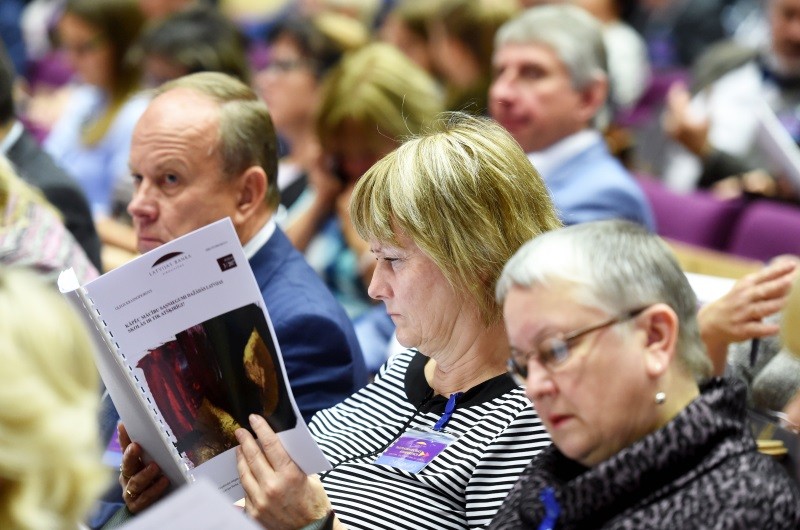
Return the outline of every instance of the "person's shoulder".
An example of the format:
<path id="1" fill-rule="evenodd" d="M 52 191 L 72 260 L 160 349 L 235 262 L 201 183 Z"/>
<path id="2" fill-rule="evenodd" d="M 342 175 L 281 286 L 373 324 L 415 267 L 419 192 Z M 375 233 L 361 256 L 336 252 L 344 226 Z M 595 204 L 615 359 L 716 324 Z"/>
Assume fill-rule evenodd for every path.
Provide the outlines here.
<path id="1" fill-rule="evenodd" d="M 626 174 L 627 171 L 617 158 L 612 155 L 602 137 L 598 135 L 594 140 L 567 160 L 561 166 L 571 173 L 577 175 L 591 176 L 593 172 L 598 166 L 605 172 L 613 171 L 616 174 Z"/>
<path id="2" fill-rule="evenodd" d="M 91 85 L 83 84 L 77 84 L 69 89 L 68 99 L 63 112 L 58 121 L 61 122 L 75 120 L 81 120 L 81 125 L 86 118 L 86 116 L 94 113 L 105 104 L 105 97 L 100 89 Z"/>
<path id="3" fill-rule="evenodd" d="M 508 426 L 506 430 L 512 430 L 515 432 L 523 432 L 527 435 L 536 436 L 542 435 L 549 442 L 549 437 L 539 416 L 533 405 L 525 394 L 523 389 L 519 388 L 510 391 L 503 395 L 496 403 L 491 403 L 494 410 L 503 411 L 508 418 Z"/>
<path id="4" fill-rule="evenodd" d="M 747 450 L 731 456 L 719 465 L 712 468 L 703 475 L 703 480 L 709 487 L 725 492 L 724 501 L 731 507 L 739 505 L 747 505 L 763 503 L 769 505 L 775 503 L 780 504 L 791 500 L 800 511 L 800 495 L 797 485 L 773 458 L 753 450 Z"/>
<path id="5" fill-rule="evenodd" d="M 627 168 L 616 158 L 610 153 L 604 142 L 594 144 L 575 156 L 565 168 L 569 173 L 569 179 L 574 181 L 572 185 L 585 189 L 585 194 L 597 197 L 597 193 L 606 192 L 616 194 L 621 193 L 634 196 L 638 199 L 644 200 L 644 196 L 636 183 L 635 178 Z"/>
<path id="6" fill-rule="evenodd" d="M 149 93 L 138 92 L 133 94 L 124 102 L 113 122 L 111 131 L 114 137 L 118 137 L 127 144 L 130 143 L 130 137 L 136 124 L 148 106 L 150 100 Z"/>
<path id="7" fill-rule="evenodd" d="M 312 422 L 312 427 L 316 422 L 318 429 L 311 428 L 314 433 L 332 428 L 337 429 L 341 426 L 346 418 L 367 416 L 368 417 L 383 413 L 383 407 L 388 407 L 396 414 L 403 406 L 414 409 L 408 398 L 405 388 L 405 379 L 406 373 L 413 358 L 419 353 L 415 350 L 406 350 L 395 355 L 392 361 L 383 367 L 374 380 L 355 392 L 340 403 L 329 408 L 319 411 Z M 381 407 L 376 408 L 376 402 L 382 403 Z"/>
<path id="8" fill-rule="evenodd" d="M 49 133 L 42 144 L 47 152 L 60 154 L 62 150 L 78 143 L 79 139 L 79 131 L 81 127 L 103 101 L 101 92 L 96 88 L 89 85 L 80 84 L 63 89 L 68 91 L 63 108 Z"/>
<path id="9" fill-rule="evenodd" d="M 344 311 L 314 270 L 308 264 L 302 254 L 288 244 L 287 246 L 267 259 L 276 260 L 278 266 L 270 274 L 265 271 L 273 268 L 276 263 L 264 264 L 266 267 L 254 267 L 254 272 L 260 283 L 264 292 L 270 292 L 275 304 L 294 306 L 297 311 L 310 312 L 322 315 L 344 315 Z M 275 233 L 273 237 L 284 234 Z"/>
<path id="10" fill-rule="evenodd" d="M 733 40 L 724 40 L 710 46 L 704 53 L 700 55 L 691 68 L 692 92 L 696 93 L 711 85 L 727 74 L 754 60 L 758 53 L 756 49 L 745 46 Z"/>
<path id="11" fill-rule="evenodd" d="M 144 112 L 151 100 L 151 94 L 147 91 L 139 91 L 132 94 L 125 102 L 121 111 L 124 114 L 137 116 Z"/>
<path id="12" fill-rule="evenodd" d="M 781 467 L 778 463 L 768 456 L 753 451 L 744 453 L 731 460 L 725 465 L 710 471 L 707 479 L 711 480 L 718 492 L 721 512 L 735 516 L 741 521 L 749 521 L 753 524 L 770 521 L 770 528 L 797 528 L 800 523 L 800 493 L 797 485 Z"/>
<path id="13" fill-rule="evenodd" d="M 568 178 L 569 184 L 554 193 L 554 199 L 563 212 L 564 221 L 567 225 L 610 218 L 624 218 L 645 225 L 651 231 L 655 229 L 654 215 L 645 195 L 634 176 L 616 159 L 603 148 L 594 147 L 582 154 L 579 162 L 574 165 Z"/>
<path id="14" fill-rule="evenodd" d="M 324 285 L 317 275 L 304 259 L 303 255 L 296 250 L 280 228 L 276 228 L 274 232 L 269 239 L 249 260 L 255 276 L 263 291 L 273 291 L 279 293 L 295 292 L 298 286 L 305 288 L 295 294 L 302 297 L 302 290 L 317 292 L 326 289 Z"/>
<path id="15" fill-rule="evenodd" d="M 77 84 L 70 88 L 69 97 L 70 104 L 79 105 L 93 105 L 103 100 L 103 95 L 101 90 L 91 85 L 85 84 Z"/>
<path id="16" fill-rule="evenodd" d="M 318 276 L 305 261 L 302 255 L 294 249 L 280 230 L 276 230 L 269 241 L 256 254 L 250 262 L 279 338 L 298 344 L 305 344 L 309 347 L 326 343 L 330 352 L 341 347 L 348 351 L 360 353 L 352 324 L 345 311 Z M 308 333 L 311 328 L 314 332 Z"/>
<path id="17" fill-rule="evenodd" d="M 16 167 L 21 178 L 33 185 L 42 188 L 51 186 L 80 189 L 76 181 L 60 166 L 54 160 L 50 154 L 45 151 L 27 131 L 23 131 L 22 135 L 11 147 L 7 153 L 8 158 Z"/>

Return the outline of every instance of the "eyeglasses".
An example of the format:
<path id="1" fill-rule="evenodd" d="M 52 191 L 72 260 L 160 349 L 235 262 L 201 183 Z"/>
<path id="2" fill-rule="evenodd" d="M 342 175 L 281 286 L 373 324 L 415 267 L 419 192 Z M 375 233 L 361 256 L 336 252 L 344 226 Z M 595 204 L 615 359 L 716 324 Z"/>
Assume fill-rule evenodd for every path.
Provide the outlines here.
<path id="1" fill-rule="evenodd" d="M 310 68 L 314 65 L 311 61 L 304 59 L 272 59 L 263 70 L 264 72 L 279 73 L 286 73 L 304 68 Z"/>
<path id="2" fill-rule="evenodd" d="M 629 320 L 637 316 L 651 306 L 646 306 L 626 312 L 597 324 L 581 328 L 568 333 L 558 333 L 541 340 L 537 347 L 527 353 L 512 349 L 507 365 L 508 372 L 518 384 L 524 385 L 528 375 L 528 362 L 533 359 L 551 373 L 557 371 L 569 360 L 571 354 L 570 346 L 578 339 L 591 333 Z"/>
<path id="3" fill-rule="evenodd" d="M 96 36 L 83 42 L 77 43 L 61 42 L 60 48 L 66 52 L 72 53 L 78 56 L 83 56 L 95 51 L 105 42 L 105 38 L 101 35 L 96 35 Z"/>

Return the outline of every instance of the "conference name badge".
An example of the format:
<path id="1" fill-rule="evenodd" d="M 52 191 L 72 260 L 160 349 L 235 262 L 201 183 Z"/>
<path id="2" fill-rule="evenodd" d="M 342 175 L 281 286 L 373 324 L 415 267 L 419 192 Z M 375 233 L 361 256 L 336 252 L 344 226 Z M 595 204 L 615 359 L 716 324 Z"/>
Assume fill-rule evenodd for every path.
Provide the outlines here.
<path id="1" fill-rule="evenodd" d="M 418 473 L 451 444 L 455 442 L 456 438 L 444 432 L 438 431 L 425 431 L 410 429 L 403 434 L 374 461 L 375 464 L 389 465 L 413 473 Z"/>

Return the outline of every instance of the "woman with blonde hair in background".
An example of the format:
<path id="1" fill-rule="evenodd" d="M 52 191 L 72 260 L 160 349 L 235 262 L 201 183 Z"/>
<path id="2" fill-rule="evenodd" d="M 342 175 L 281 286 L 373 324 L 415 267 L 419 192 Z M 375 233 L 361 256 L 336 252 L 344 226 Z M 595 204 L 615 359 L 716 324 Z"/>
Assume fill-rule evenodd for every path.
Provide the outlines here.
<path id="1" fill-rule="evenodd" d="M 92 502 L 111 478 L 111 473 L 102 463 L 96 415 L 99 399 L 99 382 L 91 354 L 93 346 L 81 320 L 63 297 L 30 272 L 0 266 L 0 528 L 7 530 L 65 530 L 76 529 Z"/>

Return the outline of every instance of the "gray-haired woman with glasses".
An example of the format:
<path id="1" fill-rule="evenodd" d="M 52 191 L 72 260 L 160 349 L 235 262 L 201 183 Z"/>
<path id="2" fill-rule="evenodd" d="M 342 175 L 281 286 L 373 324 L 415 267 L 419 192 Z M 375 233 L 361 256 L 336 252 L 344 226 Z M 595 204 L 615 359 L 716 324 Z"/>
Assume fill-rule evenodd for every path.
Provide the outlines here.
<path id="1" fill-rule="evenodd" d="M 624 221 L 605 221 L 574 226 L 543 235 L 523 246 L 505 267 L 497 286 L 498 301 L 504 304 L 504 315 L 512 353 L 508 369 L 522 381 L 554 443 L 527 467 L 490 526 L 497 529 L 526 528 L 759 528 L 800 529 L 800 494 L 791 479 L 771 459 L 758 453 L 746 422 L 744 385 L 733 380 L 709 379 L 710 364 L 701 341 L 696 318 L 696 298 L 680 268 L 664 243 L 637 225 Z"/>

